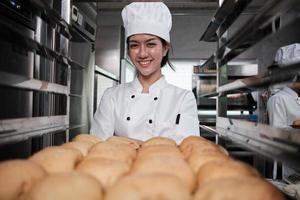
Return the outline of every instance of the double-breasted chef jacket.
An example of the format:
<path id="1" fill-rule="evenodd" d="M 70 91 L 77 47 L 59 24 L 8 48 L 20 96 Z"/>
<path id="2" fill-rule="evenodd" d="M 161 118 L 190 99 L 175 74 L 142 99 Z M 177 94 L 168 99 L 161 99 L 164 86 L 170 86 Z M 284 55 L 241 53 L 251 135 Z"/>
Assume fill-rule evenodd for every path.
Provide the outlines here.
<path id="1" fill-rule="evenodd" d="M 296 92 L 290 88 L 289 87 L 285 87 L 270 98 L 267 105 L 270 125 L 279 128 L 287 128 L 294 123 L 292 122 L 300 119 L 300 98 Z"/>
<path id="2" fill-rule="evenodd" d="M 167 83 L 164 76 L 163 76 L 149 87 L 149 93 L 142 93 L 143 88 L 137 77 L 132 82 L 119 85 L 106 89 L 100 102 L 100 105 L 95 114 L 92 123 L 90 133 L 95 135 L 103 139 L 105 139 L 113 135 L 127 137 L 144 141 L 153 137 L 158 136 L 167 137 L 172 139 L 179 143 L 186 137 L 192 135 L 199 135 L 199 125 L 196 100 L 192 92 Z"/>

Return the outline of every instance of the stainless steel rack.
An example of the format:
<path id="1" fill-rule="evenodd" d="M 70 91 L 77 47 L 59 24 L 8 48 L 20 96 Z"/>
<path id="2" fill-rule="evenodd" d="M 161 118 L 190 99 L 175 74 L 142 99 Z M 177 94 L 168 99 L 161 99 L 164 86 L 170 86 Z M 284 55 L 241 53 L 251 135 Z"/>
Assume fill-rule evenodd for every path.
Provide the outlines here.
<path id="1" fill-rule="evenodd" d="M 300 2 L 296 0 L 289 0 L 285 1 L 277 0 L 273 0 L 271 1 L 267 1 L 265 5 L 260 9 L 256 15 L 252 18 L 242 27 L 238 31 L 219 48 L 216 53 L 218 55 L 222 55 L 226 48 L 231 50 L 219 58 L 220 59 L 219 64 L 221 66 L 225 64 L 248 49 L 261 40 L 272 33 L 272 22 L 283 13 L 290 9 L 300 5 Z"/>
<path id="2" fill-rule="evenodd" d="M 217 68 L 217 88 L 215 92 L 200 95 L 200 97 L 210 97 L 217 96 L 217 107 L 216 128 L 201 126 L 201 128 L 223 139 L 227 142 L 233 142 L 253 152 L 257 155 L 266 159 L 279 161 L 300 171 L 300 164 L 299 149 L 300 151 L 299 129 L 291 129 L 284 130 L 271 127 L 266 124 L 262 119 L 258 118 L 257 122 L 251 122 L 245 119 L 237 119 L 226 114 L 229 104 L 227 95 L 236 93 L 266 90 L 269 86 L 291 80 L 296 75 L 300 75 L 300 63 L 296 63 L 286 66 L 264 66 L 266 70 L 260 70 L 258 75 L 252 76 L 246 78 L 238 79 L 232 82 L 228 82 L 228 62 L 240 55 L 247 50 L 254 47 L 254 45 L 268 41 L 275 41 L 280 40 L 284 45 L 293 42 L 299 42 L 299 32 L 300 30 L 299 15 L 291 19 L 283 26 L 278 27 L 274 29 L 274 24 L 276 20 L 291 10 L 300 6 L 300 2 L 296 0 L 289 0 L 285 1 L 275 0 L 268 0 L 251 19 L 227 40 L 221 37 L 223 32 L 220 25 L 218 28 L 214 27 L 216 33 L 212 34 L 208 29 L 205 33 L 209 33 L 212 38 L 206 37 L 207 41 L 217 41 L 219 45 L 217 51 L 200 67 Z M 295 35 L 291 38 L 287 33 L 290 32 Z M 225 0 L 223 6 L 230 2 Z M 222 11 L 222 5 L 217 13 Z M 289 37 L 289 39 L 284 38 Z"/>
<path id="3" fill-rule="evenodd" d="M 82 109 L 84 103 L 87 103 L 87 93 L 80 82 L 89 76 L 93 76 L 89 71 L 89 67 L 71 58 L 69 47 L 70 42 L 89 43 L 85 46 L 91 46 L 89 51 L 93 51 L 93 42 L 71 24 L 70 17 L 71 1 L 64 1 L 59 5 L 55 5 L 62 8 L 61 14 L 54 7 L 54 3 L 48 2 L 44 0 L 29 0 L 26 4 L 26 8 L 30 8 L 30 19 L 33 23 L 24 23 L 18 14 L 18 10 L 10 12 L 5 12 L 5 8 L 10 5 L 4 5 L 0 2 L 0 13 L 1 17 L 0 24 L 0 42 L 2 42 L 10 48 L 14 48 L 21 52 L 22 59 L 26 60 L 26 64 L 22 64 L 21 59 L 19 68 L 24 71 L 27 70 L 26 74 L 17 70 L 17 66 L 12 66 L 16 69 L 10 69 L 9 62 L 7 66 L 3 66 L 0 70 L 0 84 L 1 94 L 9 93 L 10 97 L 19 97 L 26 94 L 26 100 L 22 109 L 22 99 L 11 100 L 23 110 L 21 111 L 14 110 L 8 111 L 8 109 L 20 109 L 10 106 L 6 109 L 2 109 L 0 124 L 0 146 L 23 141 L 27 141 L 29 138 L 48 135 L 52 137 L 57 133 L 63 133 L 66 141 L 68 140 L 70 130 L 76 129 L 78 131 L 83 126 L 85 131 L 88 125 L 85 121 L 87 116 L 78 118 L 76 111 Z M 10 103 L 7 97 L 2 103 L 2 107 Z M 46 38 L 42 41 L 38 36 L 34 38 L 34 33 Z M 30 34 L 23 34 L 23 29 L 29 30 Z M 75 89 L 73 84 L 81 86 Z M 75 112 L 71 107 L 78 108 Z M 52 138 L 51 140 L 48 145 L 52 145 Z"/>
<path id="4" fill-rule="evenodd" d="M 228 1 L 224 1 L 224 2 L 214 15 L 211 21 L 208 25 L 205 31 L 201 37 L 200 40 L 202 40 L 208 42 L 216 42 L 219 38 L 219 36 L 223 35 L 226 30 L 232 25 L 237 18 L 243 11 L 246 7 L 252 0 L 226 0 Z M 218 32 L 217 34 L 217 30 L 221 30 Z"/>

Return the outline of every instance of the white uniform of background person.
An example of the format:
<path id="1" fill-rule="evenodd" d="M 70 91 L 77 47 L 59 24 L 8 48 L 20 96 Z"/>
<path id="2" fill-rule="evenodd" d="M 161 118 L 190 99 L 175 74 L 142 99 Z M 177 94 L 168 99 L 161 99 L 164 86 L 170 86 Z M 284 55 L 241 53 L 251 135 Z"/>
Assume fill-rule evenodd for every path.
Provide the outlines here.
<path id="1" fill-rule="evenodd" d="M 160 75 L 155 82 L 150 84 L 147 92 L 145 92 L 142 84 L 138 77 L 140 77 L 143 69 L 135 58 L 130 57 L 138 70 L 138 75 L 133 82 L 128 83 L 115 86 L 106 90 L 101 100 L 100 105 L 94 116 L 90 133 L 105 139 L 113 135 L 122 136 L 142 140 L 146 140 L 152 137 L 159 136 L 167 137 L 173 139 L 178 143 L 186 137 L 190 135 L 199 135 L 199 126 L 196 101 L 192 91 L 182 89 L 167 83 L 164 76 Z M 132 36 L 131 39 L 146 34 L 145 38 L 150 37 L 157 36 L 169 43 L 170 41 L 169 31 L 171 30 L 172 22 L 170 11 L 164 4 L 160 2 L 143 3 L 132 3 L 125 7 L 122 12 L 122 16 L 125 28 L 126 38 Z M 145 57 L 145 62 L 155 63 L 155 58 L 147 54 L 148 42 L 146 46 L 141 45 L 137 47 L 133 45 L 133 51 L 140 47 L 143 55 L 137 55 L 140 57 Z M 161 73 L 160 65 L 158 70 L 157 73 Z M 151 42 L 149 47 L 151 49 Z"/>
<path id="2" fill-rule="evenodd" d="M 296 81 L 299 83 L 294 83 L 290 86 L 286 86 L 270 98 L 267 105 L 270 125 L 279 128 L 290 128 L 294 121 L 300 119 L 300 98 L 295 90 L 290 87 L 297 84 L 300 84 L 299 81 L 300 77 L 296 77 L 294 81 Z M 274 60 L 280 65 L 283 66 L 289 64 L 295 63 L 296 62 L 300 62 L 300 44 L 294 44 L 282 47 L 278 50 Z"/>
<path id="3" fill-rule="evenodd" d="M 287 86 L 270 98 L 268 102 L 268 106 L 269 122 L 271 126 L 279 128 L 287 128 L 292 127 L 289 125 L 292 125 L 295 120 L 299 120 L 300 118 L 300 98 L 296 92 Z"/>
<path id="4" fill-rule="evenodd" d="M 274 127 L 278 128 L 282 128 L 288 130 L 296 130 L 291 127 L 294 121 L 300 119 L 300 100 L 299 96 L 295 90 L 300 91 L 300 77 L 295 76 L 293 83 L 286 86 L 274 95 L 268 100 L 267 107 L 269 118 L 269 124 Z M 280 48 L 277 52 L 275 57 L 275 61 L 282 67 L 289 64 L 300 62 L 300 44 L 293 44 Z M 297 172 L 293 169 L 283 164 L 283 180 L 290 182 L 289 177 L 293 177 Z M 299 177 L 299 171 L 297 175 Z"/>

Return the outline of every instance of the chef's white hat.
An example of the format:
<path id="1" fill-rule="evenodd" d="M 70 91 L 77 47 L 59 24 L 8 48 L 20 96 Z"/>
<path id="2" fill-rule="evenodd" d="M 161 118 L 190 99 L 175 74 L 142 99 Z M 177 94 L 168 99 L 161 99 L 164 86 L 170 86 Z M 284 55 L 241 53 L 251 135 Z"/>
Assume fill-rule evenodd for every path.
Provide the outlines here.
<path id="1" fill-rule="evenodd" d="M 280 65 L 284 66 L 285 65 L 294 64 L 292 63 L 300 62 L 300 45 L 299 43 L 295 43 L 290 45 L 284 46 L 278 49 L 275 57 L 275 61 Z"/>
<path id="2" fill-rule="evenodd" d="M 137 34 L 150 34 L 155 35 L 169 42 L 170 42 L 170 32 L 172 25 L 172 19 L 171 14 L 168 8 L 164 3 L 160 2 L 134 2 L 123 8 L 122 13 L 123 25 L 124 23 L 126 38 L 132 35 Z"/>

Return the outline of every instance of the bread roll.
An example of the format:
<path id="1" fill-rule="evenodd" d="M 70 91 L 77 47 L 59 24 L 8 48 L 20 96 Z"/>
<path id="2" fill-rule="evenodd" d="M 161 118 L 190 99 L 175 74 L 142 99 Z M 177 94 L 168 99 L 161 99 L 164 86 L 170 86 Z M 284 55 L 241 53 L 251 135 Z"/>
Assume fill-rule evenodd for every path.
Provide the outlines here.
<path id="1" fill-rule="evenodd" d="M 230 157 L 221 152 L 217 151 L 213 152 L 205 153 L 201 154 L 200 152 L 195 152 L 188 157 L 187 161 L 191 168 L 194 173 L 197 174 L 199 169 L 205 164 L 209 162 L 218 160 L 222 161 L 226 161 L 230 159 Z"/>
<path id="2" fill-rule="evenodd" d="M 284 198 L 280 191 L 268 182 L 264 180 L 259 178 L 249 177 L 243 177 L 237 178 L 225 178 L 211 181 L 206 183 L 199 187 L 194 196 L 194 200 L 253 200 L 284 200 Z"/>
<path id="3" fill-rule="evenodd" d="M 73 171 L 75 167 L 81 160 L 83 156 L 79 150 L 68 148 L 64 148 L 56 146 L 51 146 L 53 147 L 48 147 L 36 153 L 28 159 L 42 166 L 48 173 L 52 173 L 65 172 Z"/>
<path id="4" fill-rule="evenodd" d="M 194 152 L 204 153 L 208 153 L 217 151 L 222 152 L 228 155 L 227 151 L 223 148 L 220 146 L 210 142 L 202 141 L 194 141 L 185 146 L 180 149 L 185 157 L 187 158 L 188 157 Z"/>
<path id="5" fill-rule="evenodd" d="M 157 145 L 164 145 L 177 146 L 176 142 L 173 140 L 169 138 L 163 137 L 161 137 L 157 136 L 159 137 L 154 137 L 146 141 L 142 144 L 142 147 Z"/>
<path id="6" fill-rule="evenodd" d="M 210 141 L 200 136 L 189 136 L 187 137 L 183 140 L 182 141 L 179 146 L 180 150 L 184 149 L 192 143 L 195 142 L 204 142 L 211 143 Z"/>
<path id="7" fill-rule="evenodd" d="M 27 160 L 11 160 L 7 161 L 0 162 L 0 200 L 15 200 L 19 198 L 26 192 L 30 189 L 33 184 L 41 179 L 46 176 L 46 171 L 42 167 L 35 163 Z"/>
<path id="8" fill-rule="evenodd" d="M 94 144 L 93 142 L 89 141 L 72 141 L 74 142 L 69 142 L 62 145 L 62 147 L 69 148 L 71 148 L 79 150 L 82 154 L 84 156 L 86 156 L 88 153 L 90 149 Z"/>
<path id="9" fill-rule="evenodd" d="M 197 177 L 198 182 L 198 186 L 200 186 L 205 183 L 211 181 L 222 178 L 235 177 L 259 177 L 259 173 L 253 168 L 246 164 L 239 161 L 229 160 L 219 160 L 215 161 L 212 161 L 205 164 L 199 169 Z"/>
<path id="10" fill-rule="evenodd" d="M 25 196 L 24 200 L 100 200 L 104 199 L 103 194 L 102 186 L 96 179 L 91 176 L 74 172 L 64 173 L 53 174 L 40 181 L 39 183 L 34 185 Z"/>
<path id="11" fill-rule="evenodd" d="M 183 159 L 184 157 L 183 155 L 177 147 L 169 145 L 154 145 L 152 146 L 143 146 L 143 147 L 139 149 L 138 154 L 138 158 L 141 157 L 150 157 L 157 156 L 155 157 L 167 156 L 181 158 Z"/>
<path id="12" fill-rule="evenodd" d="M 72 141 L 87 141 L 91 142 L 95 144 L 99 142 L 102 142 L 102 140 L 98 137 L 94 135 L 88 134 L 81 134 L 77 135 L 74 139 L 73 137 Z"/>
<path id="13" fill-rule="evenodd" d="M 130 166 L 126 163 L 122 161 L 115 160 L 102 158 L 90 158 L 92 159 L 87 159 L 82 161 L 77 167 L 76 169 L 79 173 L 80 172 L 86 173 L 96 178 L 102 185 L 105 188 L 109 187 L 113 185 L 123 176 L 130 171 Z"/>
<path id="14" fill-rule="evenodd" d="M 188 189 L 177 177 L 170 175 L 166 174 L 154 173 L 148 174 L 138 174 L 132 175 L 125 177 L 119 181 L 116 185 L 108 189 L 106 196 L 106 200 L 190 200 L 191 196 Z"/>
<path id="15" fill-rule="evenodd" d="M 296 120 L 293 122 L 293 126 L 300 127 L 300 120 Z"/>
<path id="16" fill-rule="evenodd" d="M 132 174 L 137 173 L 164 173 L 174 175 L 177 177 L 186 184 L 187 187 L 189 187 L 190 191 L 194 191 L 196 184 L 196 180 L 194 174 L 191 169 L 184 159 L 173 157 L 165 157 L 161 156 L 163 157 L 144 157 L 146 158 L 139 157 L 135 162 L 132 168 L 131 172 Z"/>
<path id="17" fill-rule="evenodd" d="M 142 142 L 137 140 L 124 137 L 117 136 L 113 136 L 111 137 L 106 140 L 107 142 L 111 142 L 116 144 L 120 143 L 122 144 L 126 144 L 130 146 L 135 149 L 138 149 L 140 146 Z"/>
<path id="18" fill-rule="evenodd" d="M 118 160 L 127 162 L 130 166 L 136 157 L 136 150 L 126 144 L 118 145 L 112 145 L 111 142 L 103 142 L 95 145 L 91 148 L 89 154 L 88 153 L 87 157 L 98 157 L 110 159 Z"/>

